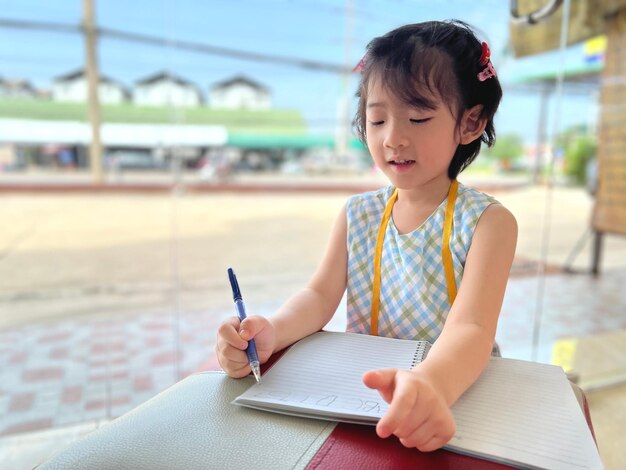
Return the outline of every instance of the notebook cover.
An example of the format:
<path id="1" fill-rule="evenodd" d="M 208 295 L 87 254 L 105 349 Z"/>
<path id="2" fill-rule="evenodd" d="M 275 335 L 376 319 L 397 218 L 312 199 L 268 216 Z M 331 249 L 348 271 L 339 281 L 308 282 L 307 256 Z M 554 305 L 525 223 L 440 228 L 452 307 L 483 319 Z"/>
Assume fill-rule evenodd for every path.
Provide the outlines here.
<path id="1" fill-rule="evenodd" d="M 339 423 L 332 432 L 307 466 L 307 470 L 320 469 L 356 469 L 389 470 L 422 469 L 448 469 L 501 470 L 515 468 L 506 465 L 451 452 L 442 449 L 432 452 L 422 452 L 404 447 L 396 437 L 392 436 L 386 439 L 381 439 L 375 434 L 375 427 L 343 423 Z"/>

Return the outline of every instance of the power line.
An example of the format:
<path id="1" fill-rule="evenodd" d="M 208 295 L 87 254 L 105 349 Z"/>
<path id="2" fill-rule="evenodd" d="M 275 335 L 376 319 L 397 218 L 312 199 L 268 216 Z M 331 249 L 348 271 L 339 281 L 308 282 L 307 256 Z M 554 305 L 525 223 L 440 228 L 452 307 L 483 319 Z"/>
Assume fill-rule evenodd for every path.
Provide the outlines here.
<path id="1" fill-rule="evenodd" d="M 100 37 L 105 37 L 123 41 L 139 43 L 151 46 L 184 50 L 200 53 L 256 62 L 279 64 L 310 70 L 340 74 L 351 73 L 351 69 L 343 65 L 300 58 L 275 55 L 229 48 L 187 41 L 183 41 L 136 33 L 117 29 L 96 27 L 96 34 Z M 0 28 L 23 29 L 79 34 L 84 32 L 84 28 L 80 25 L 61 23 L 19 20 L 0 18 Z"/>
<path id="2" fill-rule="evenodd" d="M 245 51 L 185 41 L 173 40 L 108 28 L 98 28 L 100 34 L 107 37 L 122 40 L 156 46 L 187 50 L 202 53 L 258 62 L 272 63 L 286 65 L 291 65 L 306 69 L 338 73 L 348 73 L 352 71 L 342 65 L 297 58 L 265 54 L 249 51 Z"/>
<path id="3" fill-rule="evenodd" d="M 83 30 L 79 25 L 62 23 L 39 21 L 32 21 L 0 18 L 0 27 L 4 27 L 14 29 L 21 29 L 40 30 L 67 33 L 79 33 Z"/>

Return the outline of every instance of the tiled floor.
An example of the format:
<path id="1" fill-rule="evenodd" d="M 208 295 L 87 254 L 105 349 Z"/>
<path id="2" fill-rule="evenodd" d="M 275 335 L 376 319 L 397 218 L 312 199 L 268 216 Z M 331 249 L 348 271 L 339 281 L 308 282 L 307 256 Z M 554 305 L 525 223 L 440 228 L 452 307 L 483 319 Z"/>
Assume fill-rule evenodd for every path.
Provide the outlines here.
<path id="1" fill-rule="evenodd" d="M 121 415 L 195 370 L 212 354 L 216 327 L 219 318 L 205 313 L 188 313 L 177 316 L 154 313 L 113 321 L 103 318 L 94 321 L 74 322 L 68 321 L 51 325 L 32 326 L 0 332 L 0 367 L 2 371 L 0 385 L 0 435 L 5 435 L 102 419 L 110 419 Z"/>
<path id="2" fill-rule="evenodd" d="M 533 359 L 533 327 L 537 311 L 540 323 L 538 347 L 535 358 L 541 362 L 550 362 L 552 357 L 552 348 L 556 340 L 566 337 L 574 337 L 592 335 L 626 328 L 626 297 L 623 292 L 626 281 L 626 269 L 608 271 L 597 277 L 586 274 L 551 274 L 542 278 L 530 277 L 510 279 L 499 322 L 497 338 L 504 356 L 530 360 Z"/>
<path id="3" fill-rule="evenodd" d="M 19 450 L 52 442 L 56 448 L 68 441 L 61 431 L 64 426 L 75 425 L 75 437 L 80 436 L 80 429 L 121 415 L 193 371 L 201 369 L 213 353 L 216 327 L 223 318 L 232 314 L 231 310 L 211 314 L 204 312 L 185 312 L 178 315 L 158 313 L 146 314 L 113 321 L 105 317 L 90 321 L 76 322 L 68 321 L 51 325 L 34 325 L 0 332 L 0 437 L 0 460 L 19 461 Z M 626 296 L 621 295 L 626 279 L 626 270 L 608 271 L 596 279 L 588 275 L 566 274 L 553 274 L 546 276 L 541 284 L 535 276 L 510 279 L 503 307 L 497 339 L 504 356 L 550 362 L 555 341 L 564 337 L 592 335 L 626 328 Z M 541 308 L 541 327 L 537 350 L 533 353 L 533 323 L 538 304 Z M 342 329 L 342 312 L 338 312 L 331 329 Z M 544 294 L 543 302 L 536 301 L 541 290 Z M 51 430 L 47 441 L 41 430 Z M 34 453 L 23 454 L 32 463 Z M 259 310 L 269 312 L 274 309 L 269 305 Z"/>

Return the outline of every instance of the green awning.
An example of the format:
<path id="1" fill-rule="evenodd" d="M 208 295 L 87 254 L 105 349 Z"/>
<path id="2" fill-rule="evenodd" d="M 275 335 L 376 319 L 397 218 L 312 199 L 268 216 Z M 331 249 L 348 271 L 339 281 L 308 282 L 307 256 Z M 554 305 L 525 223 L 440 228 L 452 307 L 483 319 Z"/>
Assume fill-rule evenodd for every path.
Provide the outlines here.
<path id="1" fill-rule="evenodd" d="M 599 80 L 599 77 L 604 67 L 604 63 L 595 62 L 564 69 L 564 80 L 568 82 L 581 82 L 588 81 L 591 79 Z M 559 71 L 555 69 L 553 70 L 542 70 L 536 73 L 516 77 L 512 82 L 521 84 L 543 82 L 554 82 L 558 76 Z"/>
<path id="2" fill-rule="evenodd" d="M 229 133 L 245 134 L 292 135 L 301 135 L 307 133 L 307 126 L 300 111 L 287 109 L 251 110 L 230 110 L 214 109 L 202 106 L 190 108 L 179 108 L 136 106 L 131 103 L 101 105 L 102 122 L 119 123 L 213 125 L 225 127 Z M 71 121 L 87 122 L 87 103 L 68 103 L 37 99 L 0 98 L 0 118 Z"/>
<path id="3" fill-rule="evenodd" d="M 234 147 L 250 149 L 306 149 L 317 148 L 334 149 L 336 144 L 334 136 L 325 135 L 312 135 L 304 134 L 300 135 L 280 134 L 241 134 L 237 133 L 233 134 L 229 134 L 226 145 Z M 357 150 L 365 149 L 363 145 L 356 137 L 349 140 L 349 148 Z"/>

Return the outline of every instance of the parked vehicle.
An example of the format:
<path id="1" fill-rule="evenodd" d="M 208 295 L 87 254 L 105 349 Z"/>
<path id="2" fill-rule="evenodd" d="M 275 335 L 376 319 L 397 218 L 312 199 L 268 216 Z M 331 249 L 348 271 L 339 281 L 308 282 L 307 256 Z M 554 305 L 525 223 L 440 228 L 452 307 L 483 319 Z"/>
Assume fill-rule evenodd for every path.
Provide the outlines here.
<path id="1" fill-rule="evenodd" d="M 143 170 L 163 170 L 168 168 L 167 164 L 154 158 L 152 154 L 149 152 L 137 150 L 118 150 L 110 153 L 105 156 L 105 166 L 112 171 L 130 169 Z"/>

